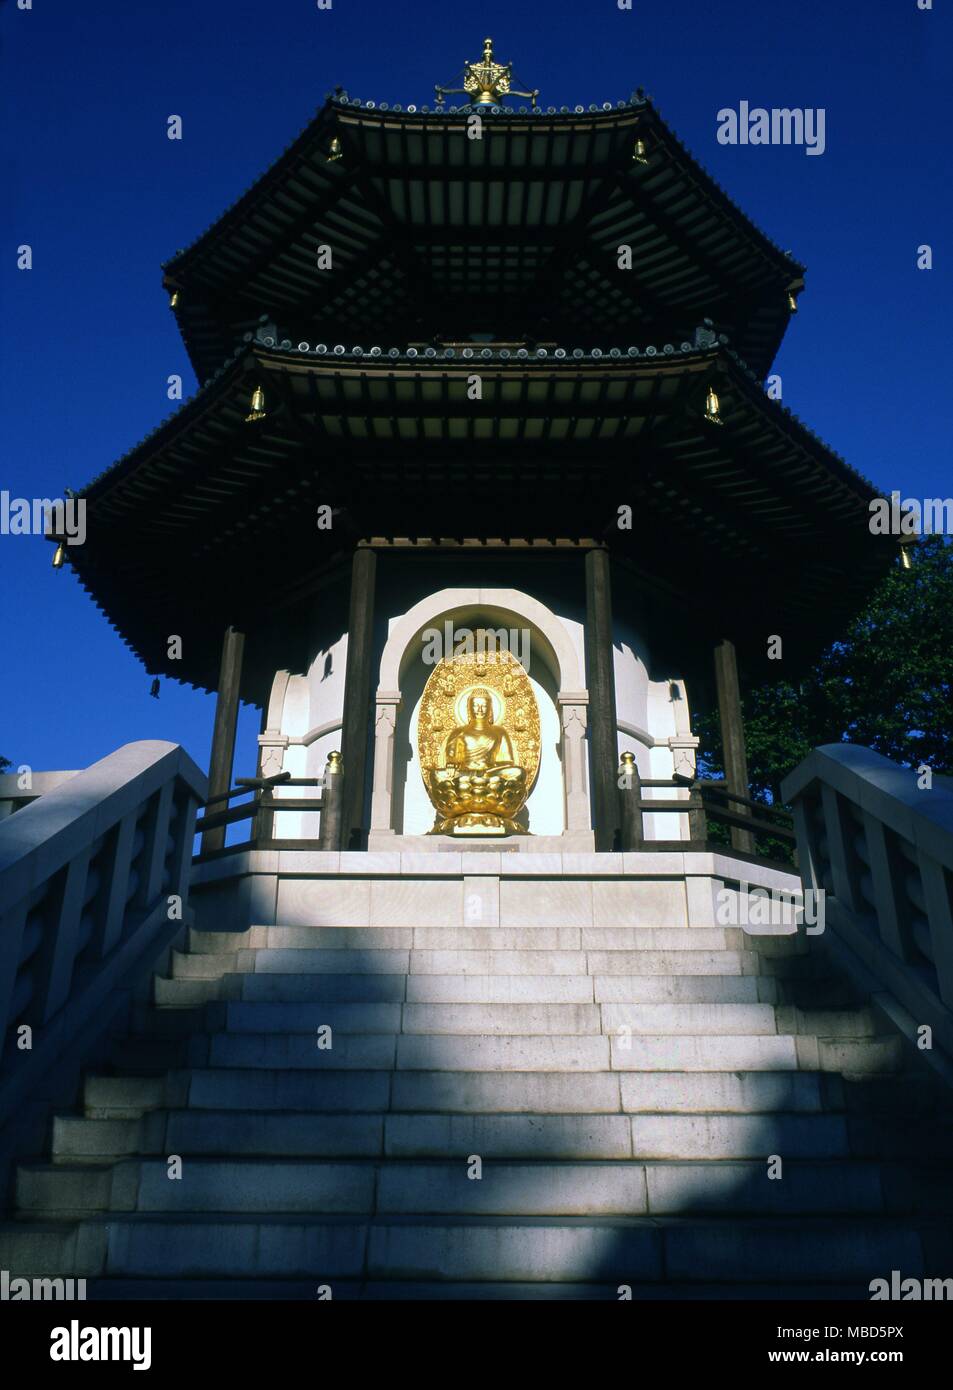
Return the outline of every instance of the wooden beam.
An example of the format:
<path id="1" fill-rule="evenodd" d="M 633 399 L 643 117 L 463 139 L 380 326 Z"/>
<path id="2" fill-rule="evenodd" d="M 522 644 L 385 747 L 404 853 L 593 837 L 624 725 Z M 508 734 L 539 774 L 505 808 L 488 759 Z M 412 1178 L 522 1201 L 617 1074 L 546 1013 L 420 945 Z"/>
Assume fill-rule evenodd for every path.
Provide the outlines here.
<path id="1" fill-rule="evenodd" d="M 617 723 L 614 678 L 613 640 L 609 552 L 603 548 L 592 548 L 585 553 L 586 597 L 586 648 L 589 701 L 588 705 L 595 842 L 596 851 L 610 851 L 615 849 L 619 827 Z"/>
<path id="2" fill-rule="evenodd" d="M 715 646 L 714 657 L 715 675 L 726 779 L 726 789 L 738 796 L 748 798 L 749 790 L 746 751 L 735 646 L 724 638 Z M 754 834 L 733 826 L 731 833 L 733 847 L 748 853 L 755 853 Z"/>
<path id="3" fill-rule="evenodd" d="M 363 849 L 365 784 L 369 735 L 373 645 L 376 553 L 368 547 L 359 547 L 354 553 L 352 564 L 342 735 L 342 759 L 344 780 L 341 849 Z"/>
<path id="4" fill-rule="evenodd" d="M 228 792 L 232 784 L 235 741 L 239 708 L 239 698 L 245 639 L 244 634 L 229 625 L 223 636 L 221 661 L 210 759 L 208 796 L 212 800 Z M 221 825 L 204 832 L 200 848 L 203 854 L 222 848 L 225 842 L 225 826 Z"/>

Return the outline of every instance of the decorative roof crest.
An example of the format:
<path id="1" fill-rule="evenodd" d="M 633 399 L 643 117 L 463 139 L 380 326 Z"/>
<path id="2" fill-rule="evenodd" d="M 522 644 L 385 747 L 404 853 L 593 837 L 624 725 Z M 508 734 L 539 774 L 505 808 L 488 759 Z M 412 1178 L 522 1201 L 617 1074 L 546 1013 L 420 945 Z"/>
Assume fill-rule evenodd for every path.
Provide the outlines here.
<path id="1" fill-rule="evenodd" d="M 509 95 L 529 98 L 535 108 L 539 90 L 523 91 L 512 87 L 512 63 L 502 64 L 494 61 L 492 39 L 488 37 L 484 42 L 482 59 L 475 63 L 465 62 L 462 87 L 435 87 L 437 104 L 443 104 L 445 95 L 455 93 L 467 94 L 474 106 L 490 106 L 498 104 L 501 98 Z"/>

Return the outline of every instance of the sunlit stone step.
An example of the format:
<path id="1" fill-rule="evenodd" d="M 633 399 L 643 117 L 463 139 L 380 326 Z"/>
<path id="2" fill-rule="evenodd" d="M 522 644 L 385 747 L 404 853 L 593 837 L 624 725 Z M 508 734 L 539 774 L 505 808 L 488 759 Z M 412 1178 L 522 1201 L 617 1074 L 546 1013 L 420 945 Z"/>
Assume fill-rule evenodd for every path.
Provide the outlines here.
<path id="1" fill-rule="evenodd" d="M 780 1155 L 783 1160 L 802 1158 L 839 1158 L 849 1155 L 846 1120 L 842 1114 L 790 1114 L 773 1112 L 769 1114 L 639 1114 L 633 1120 L 633 1154 L 640 1158 L 681 1160 L 698 1159 L 768 1158 L 772 1154 Z"/>
<path id="2" fill-rule="evenodd" d="M 774 1005 L 757 1003 L 717 1003 L 648 1004 L 638 1003 L 602 1003 L 601 1008 L 603 1032 L 616 1034 L 627 1028 L 633 1034 L 699 1034 L 711 1037 L 727 1034 L 776 1034 L 778 1030 Z"/>
<path id="3" fill-rule="evenodd" d="M 624 1071 L 747 1071 L 797 1069 L 799 1062 L 794 1038 L 787 1036 L 720 1036 L 714 1037 L 667 1035 L 663 1036 L 646 1036 L 634 1035 L 630 1038 L 610 1038 L 612 1069 Z"/>

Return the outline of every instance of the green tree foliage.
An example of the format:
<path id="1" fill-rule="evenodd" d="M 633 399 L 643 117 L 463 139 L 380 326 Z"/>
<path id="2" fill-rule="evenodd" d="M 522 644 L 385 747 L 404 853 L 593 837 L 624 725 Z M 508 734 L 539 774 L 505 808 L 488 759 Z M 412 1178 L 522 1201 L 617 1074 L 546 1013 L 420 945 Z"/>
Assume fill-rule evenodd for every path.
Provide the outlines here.
<path id="1" fill-rule="evenodd" d="M 929 765 L 935 774 L 953 773 L 953 548 L 948 537 L 930 536 L 916 546 L 912 568 L 893 567 L 843 637 L 826 651 L 798 685 L 783 679 L 742 690 L 751 795 L 760 800 L 780 801 L 780 781 L 817 745 L 843 741 L 868 746 L 894 761 L 910 766 Z M 717 712 L 697 718 L 701 761 L 706 776 L 724 776 Z"/>

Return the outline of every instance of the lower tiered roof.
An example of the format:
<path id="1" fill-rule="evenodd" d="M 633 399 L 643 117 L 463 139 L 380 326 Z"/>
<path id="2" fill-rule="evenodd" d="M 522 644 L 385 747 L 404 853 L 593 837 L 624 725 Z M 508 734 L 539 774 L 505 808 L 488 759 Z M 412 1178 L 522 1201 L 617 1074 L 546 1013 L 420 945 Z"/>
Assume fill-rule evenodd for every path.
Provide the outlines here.
<path id="1" fill-rule="evenodd" d="M 768 636 L 782 635 L 788 676 L 843 626 L 894 558 L 895 547 L 867 529 L 872 486 L 783 408 L 713 333 L 700 331 L 692 342 L 624 350 L 494 345 L 393 347 L 293 342 L 267 324 L 191 400 L 80 494 L 87 500 L 87 544 L 68 549 L 68 559 L 99 607 L 148 669 L 214 689 L 223 628 L 230 622 L 251 631 L 271 624 L 274 613 L 340 567 L 360 538 L 480 544 L 490 550 L 546 549 L 546 543 L 604 541 L 646 592 L 683 617 L 685 634 L 706 634 L 731 636 L 749 663 L 764 662 Z M 172 632 L 183 636 L 183 660 L 169 662 L 166 645 Z M 718 394 L 721 425 L 706 419 L 706 397 L 712 387 Z M 264 418 L 249 421 L 252 391 L 264 390 Z M 332 507 L 331 529 L 317 526 L 317 507 Z M 619 529 L 619 508 L 633 508 L 633 529 Z M 690 674 L 694 651 L 688 650 L 679 673 Z"/>

